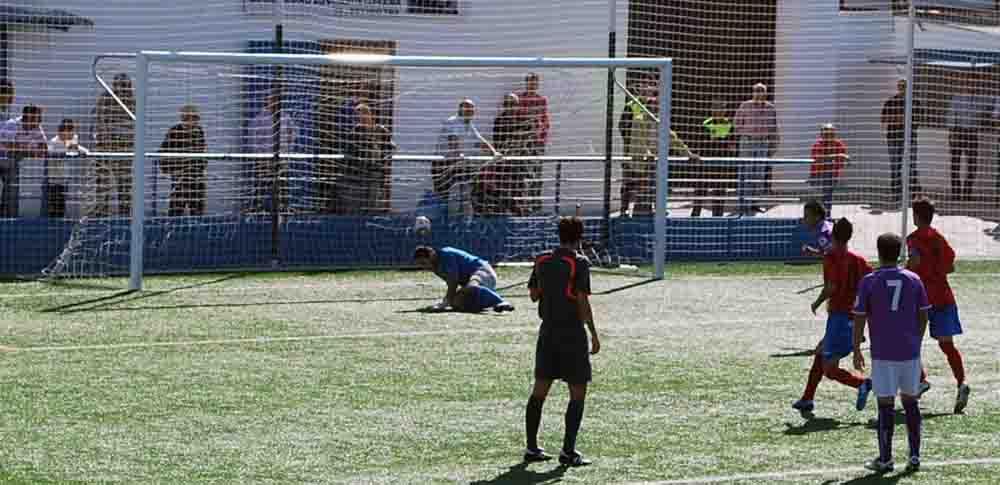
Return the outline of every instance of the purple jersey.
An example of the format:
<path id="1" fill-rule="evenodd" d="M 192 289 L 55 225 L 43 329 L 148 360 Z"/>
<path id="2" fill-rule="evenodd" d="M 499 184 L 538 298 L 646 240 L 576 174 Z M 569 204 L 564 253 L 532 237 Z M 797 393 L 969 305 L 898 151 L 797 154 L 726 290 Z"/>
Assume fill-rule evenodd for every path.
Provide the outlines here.
<path id="1" fill-rule="evenodd" d="M 814 228 L 808 230 L 808 238 L 805 244 L 822 255 L 828 255 L 832 249 L 832 233 L 833 223 L 828 220 L 823 220 L 816 224 Z"/>
<path id="2" fill-rule="evenodd" d="M 864 277 L 859 286 L 854 311 L 856 315 L 867 315 L 871 345 L 871 355 L 873 360 L 904 361 L 912 360 L 919 357 L 922 337 L 917 312 L 930 308 L 926 291 L 920 278 L 914 272 L 896 267 L 883 267 Z"/>

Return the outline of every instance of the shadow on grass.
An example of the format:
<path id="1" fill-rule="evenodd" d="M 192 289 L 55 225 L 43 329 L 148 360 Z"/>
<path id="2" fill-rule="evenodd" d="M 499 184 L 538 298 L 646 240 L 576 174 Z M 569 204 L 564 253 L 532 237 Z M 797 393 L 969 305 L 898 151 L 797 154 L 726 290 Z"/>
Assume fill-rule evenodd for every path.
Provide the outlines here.
<path id="1" fill-rule="evenodd" d="M 815 348 L 806 349 L 784 348 L 779 349 L 787 352 L 783 353 L 779 353 L 769 354 L 769 358 L 777 358 L 800 357 L 809 357 L 815 355 Z"/>
<path id="2" fill-rule="evenodd" d="M 895 484 L 904 479 L 916 473 L 912 471 L 904 471 L 900 473 L 892 475 L 877 473 L 873 473 L 847 481 L 842 482 L 836 481 L 828 481 L 822 483 L 825 485 L 890 485 Z"/>
<path id="3" fill-rule="evenodd" d="M 539 484 L 560 482 L 568 467 L 564 465 L 560 465 L 554 468 L 544 472 L 536 472 L 528 469 L 528 462 L 523 462 L 512 466 L 506 471 L 493 478 L 494 479 L 471 482 L 470 485 L 505 485 L 528 484 Z"/>
<path id="4" fill-rule="evenodd" d="M 595 295 L 608 295 L 646 285 L 648 284 L 657 282 L 659 280 L 650 278 L 644 280 L 619 287 L 601 291 L 592 293 Z"/>
<path id="5" fill-rule="evenodd" d="M 895 417 L 894 421 L 896 426 L 905 426 L 905 411 L 901 409 L 897 409 L 895 413 Z M 925 420 L 940 418 L 940 417 L 955 416 L 951 413 L 930 413 L 922 412 L 922 419 Z M 871 418 L 866 424 L 867 429 L 877 430 L 877 418 Z"/>
<path id="6" fill-rule="evenodd" d="M 116 312 L 169 310 L 209 308 L 242 308 L 246 307 L 331 304 L 344 303 L 353 304 L 403 302 L 425 302 L 438 301 L 434 298 L 424 297 L 397 297 L 302 300 L 218 303 L 129 306 L 122 307 L 113 305 L 133 302 L 170 291 L 165 291 L 152 294 L 144 293 L 137 298 L 125 299 L 83 308 L 73 308 L 85 304 L 81 303 L 66 305 L 52 309 L 42 310 L 48 312 L 55 312 L 67 314 L 89 312 Z M 423 308 L 397 311 L 396 313 L 423 313 L 428 312 Z M 528 295 L 514 295 L 509 298 L 526 298 Z M 496 314 L 493 312 L 480 312 L 479 314 Z"/>
<path id="7" fill-rule="evenodd" d="M 866 426 L 866 422 L 852 422 L 846 423 L 834 418 L 826 418 L 806 417 L 806 421 L 797 426 L 787 422 L 785 424 L 786 428 L 783 432 L 784 435 L 793 436 L 800 436 L 818 432 L 824 432 L 850 428 Z"/>
<path id="8" fill-rule="evenodd" d="M 144 292 L 140 293 L 133 290 L 120 291 L 113 294 L 62 305 L 41 310 L 42 313 L 70 313 L 88 311 L 99 311 L 113 304 L 131 302 L 172 293 L 179 291 L 193 289 L 222 283 L 246 277 L 246 273 L 227 275 L 211 280 L 173 288 L 166 290 Z M 135 298 L 125 298 L 134 294 Z"/>
<path id="9" fill-rule="evenodd" d="M 859 427 L 864 427 L 874 431 L 877 427 L 877 421 L 873 419 L 866 422 L 848 422 L 846 423 L 834 418 L 818 418 L 810 413 L 803 413 L 804 422 L 797 426 L 787 422 L 785 424 L 786 428 L 782 433 L 788 436 L 800 436 L 818 432 L 824 432 Z M 895 417 L 895 424 L 898 426 L 905 426 L 905 413 L 901 410 L 897 410 Z M 933 419 L 945 416 L 951 416 L 951 414 L 945 413 L 924 413 L 922 416 L 924 420 Z"/>

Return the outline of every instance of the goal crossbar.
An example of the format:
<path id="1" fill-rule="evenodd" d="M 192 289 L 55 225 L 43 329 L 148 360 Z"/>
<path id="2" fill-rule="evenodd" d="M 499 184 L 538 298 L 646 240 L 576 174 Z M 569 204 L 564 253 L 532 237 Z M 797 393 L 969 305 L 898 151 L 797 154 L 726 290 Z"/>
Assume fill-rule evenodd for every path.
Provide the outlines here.
<path id="1" fill-rule="evenodd" d="M 231 53 L 217 52 L 144 50 L 136 53 L 136 133 L 132 171 L 132 208 L 129 271 L 129 289 L 142 290 L 145 208 L 145 188 L 147 101 L 151 63 L 177 63 L 349 66 L 369 66 L 464 68 L 493 67 L 520 68 L 607 69 L 638 68 L 655 69 L 659 72 L 658 97 L 660 118 L 658 142 L 658 153 L 654 235 L 654 253 L 655 277 L 662 278 L 664 274 L 666 243 L 666 206 L 670 137 L 672 70 L 672 58 L 505 57 L 400 56 L 371 54 L 333 54 Z"/>

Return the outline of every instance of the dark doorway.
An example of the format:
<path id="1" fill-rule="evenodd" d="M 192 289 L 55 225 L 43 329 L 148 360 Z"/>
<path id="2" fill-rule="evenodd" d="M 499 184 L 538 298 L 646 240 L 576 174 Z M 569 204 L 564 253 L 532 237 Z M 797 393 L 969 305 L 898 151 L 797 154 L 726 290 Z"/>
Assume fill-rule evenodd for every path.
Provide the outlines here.
<path id="1" fill-rule="evenodd" d="M 674 58 L 672 110 L 672 126 L 684 139 L 696 143 L 703 138 L 701 122 L 709 116 L 714 101 L 724 102 L 731 116 L 740 102 L 750 98 L 752 85 L 760 81 L 771 86 L 774 79 L 777 0 L 697 0 L 631 0 L 628 24 L 628 55 L 636 57 L 662 56 Z M 629 72 L 630 82 L 642 77 L 645 73 Z"/>

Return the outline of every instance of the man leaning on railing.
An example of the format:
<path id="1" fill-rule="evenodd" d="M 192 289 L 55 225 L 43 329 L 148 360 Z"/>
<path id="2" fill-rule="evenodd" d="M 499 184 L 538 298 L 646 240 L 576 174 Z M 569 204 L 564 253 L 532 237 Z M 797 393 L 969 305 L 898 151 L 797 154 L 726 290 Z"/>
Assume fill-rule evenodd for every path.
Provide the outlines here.
<path id="1" fill-rule="evenodd" d="M 0 198 L 0 217 L 18 217 L 19 201 L 19 167 L 20 161 L 29 158 L 45 158 L 47 151 L 47 138 L 41 126 L 42 118 L 42 111 L 40 107 L 33 105 L 26 105 L 22 111 L 22 116 L 6 121 L 0 129 L 0 150 L 3 156 L 0 160 L 0 182 L 3 186 L 3 192 Z"/>

